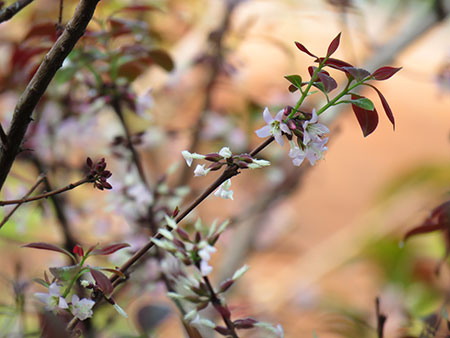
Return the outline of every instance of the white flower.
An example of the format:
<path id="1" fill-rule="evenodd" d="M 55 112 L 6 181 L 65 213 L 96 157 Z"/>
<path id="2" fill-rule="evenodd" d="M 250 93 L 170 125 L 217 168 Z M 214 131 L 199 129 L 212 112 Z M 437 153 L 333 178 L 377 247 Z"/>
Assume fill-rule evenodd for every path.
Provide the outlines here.
<path id="1" fill-rule="evenodd" d="M 85 298 L 84 298 L 80 300 L 78 296 L 74 294 L 72 297 L 72 307 L 71 311 L 74 316 L 81 320 L 84 320 L 90 317 L 92 317 L 93 313 L 92 308 L 95 304 L 96 303 L 92 300 Z"/>
<path id="2" fill-rule="evenodd" d="M 193 159 L 204 159 L 205 157 L 205 156 L 200 154 L 194 153 L 190 153 L 189 151 L 185 150 L 184 150 L 181 152 L 186 162 L 189 167 L 192 165 Z"/>
<path id="3" fill-rule="evenodd" d="M 232 180 L 228 179 L 218 188 L 214 194 L 216 196 L 220 197 L 224 199 L 229 199 L 233 200 L 233 191 L 231 190 L 229 190 L 231 185 L 231 181 Z"/>
<path id="4" fill-rule="evenodd" d="M 306 145 L 312 140 L 319 138 L 324 134 L 329 133 L 329 130 L 325 125 L 318 123 L 318 116 L 315 109 L 312 110 L 312 115 L 311 119 L 303 122 L 302 126 L 304 130 L 303 143 L 305 145 Z"/>
<path id="5" fill-rule="evenodd" d="M 248 168 L 253 169 L 257 169 L 265 167 L 270 166 L 270 161 L 264 160 L 253 159 L 253 162 L 248 164 Z"/>
<path id="6" fill-rule="evenodd" d="M 205 261 L 209 261 L 211 257 L 211 254 L 216 252 L 218 250 L 212 246 L 208 244 L 205 247 L 198 251 L 198 254 L 201 259 Z"/>
<path id="7" fill-rule="evenodd" d="M 128 316 L 126 312 L 116 303 L 116 304 L 113 305 L 113 306 L 118 313 L 122 316 L 126 318 L 128 318 Z"/>
<path id="8" fill-rule="evenodd" d="M 283 115 L 284 110 L 280 110 L 276 115 L 275 118 L 272 117 L 267 107 L 264 109 L 263 116 L 265 121 L 267 125 L 257 130 L 256 133 L 258 137 L 264 138 L 272 135 L 275 139 L 280 145 L 284 145 L 284 140 L 282 134 L 283 131 L 290 136 L 291 132 L 288 126 L 282 121 Z"/>
<path id="9" fill-rule="evenodd" d="M 295 144 L 292 140 L 290 143 L 291 144 L 291 148 L 289 152 L 289 157 L 291 157 L 294 165 L 296 166 L 300 166 L 305 158 L 306 157 L 306 153 L 296 145 Z"/>
<path id="10" fill-rule="evenodd" d="M 151 108 L 154 104 L 154 100 L 151 94 L 152 90 L 153 89 L 148 89 L 146 92 L 141 95 L 138 96 L 136 102 L 136 113 L 141 116 L 144 116 L 147 110 Z"/>
<path id="11" fill-rule="evenodd" d="M 206 276 L 212 272 L 213 268 L 213 267 L 209 265 L 207 261 L 203 260 L 200 263 L 200 270 L 202 274 L 202 276 Z"/>
<path id="12" fill-rule="evenodd" d="M 258 327 L 264 329 L 268 331 L 274 335 L 278 338 L 284 338 L 284 331 L 281 325 L 279 323 L 276 327 L 269 323 L 265 322 L 258 322 L 253 325 L 256 327 Z"/>
<path id="13" fill-rule="evenodd" d="M 250 266 L 245 265 L 243 266 L 234 273 L 232 277 L 232 280 L 236 280 L 240 278 L 243 274 L 248 271 L 249 267 Z"/>
<path id="14" fill-rule="evenodd" d="M 232 155 L 232 153 L 230 149 L 228 148 L 230 147 L 224 147 L 219 151 L 219 155 L 223 157 L 225 159 L 230 158 Z"/>
<path id="15" fill-rule="evenodd" d="M 205 168 L 205 164 L 201 164 L 203 165 L 197 165 L 194 171 L 194 176 L 198 177 L 199 176 L 206 176 L 211 169 L 210 168 L 206 169 Z"/>
<path id="16" fill-rule="evenodd" d="M 50 311 L 56 311 L 58 308 L 63 309 L 67 309 L 68 305 L 65 299 L 61 296 L 60 291 L 60 286 L 55 283 L 53 283 L 49 286 L 48 291 L 48 293 L 42 293 L 38 292 L 34 294 L 35 297 L 46 305 L 46 309 Z"/>

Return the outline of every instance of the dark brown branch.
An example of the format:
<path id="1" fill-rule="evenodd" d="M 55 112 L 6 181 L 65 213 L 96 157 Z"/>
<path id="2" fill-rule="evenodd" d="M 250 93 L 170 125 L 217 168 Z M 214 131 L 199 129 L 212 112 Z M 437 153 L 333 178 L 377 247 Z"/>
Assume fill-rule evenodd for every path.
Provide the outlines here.
<path id="1" fill-rule="evenodd" d="M 92 18 L 97 4 L 99 0 L 81 0 L 76 9 L 74 15 L 67 25 L 64 31 L 52 47 L 46 56 L 35 74 L 19 99 L 14 111 L 13 117 L 9 131 L 7 135 L 8 139 L 7 148 L 2 150 L 0 157 L 0 191 L 4 183 L 14 161 L 19 151 L 29 124 L 32 120 L 31 116 L 34 110 L 57 71 L 61 66 L 64 60 L 72 50 L 77 42 L 83 35 L 89 22 Z"/>
<path id="2" fill-rule="evenodd" d="M 2 206 L 14 204 L 19 204 L 26 203 L 37 200 L 54 196 L 61 193 L 74 189 L 74 188 L 83 184 L 88 183 L 93 181 L 91 178 L 87 177 L 84 178 L 76 182 L 70 184 L 62 188 L 41 194 L 33 197 L 18 199 L 16 200 L 0 201 L 0 206 Z"/>
<path id="3" fill-rule="evenodd" d="M 44 181 L 46 180 L 45 175 L 40 175 L 37 181 L 36 182 L 29 190 L 24 196 L 24 198 L 25 198 L 29 197 L 34 190 Z M 14 213 L 21 205 L 23 203 L 18 203 L 4 218 L 1 222 L 0 225 L 0 229 L 5 224 Z"/>
<path id="4" fill-rule="evenodd" d="M 216 308 L 217 307 L 221 307 L 223 306 L 220 300 L 216 294 L 207 276 L 204 276 L 203 278 L 210 294 L 210 297 L 212 305 Z M 221 311 L 217 310 L 221 316 L 225 324 L 229 331 L 231 337 L 234 338 L 239 338 L 236 332 L 234 325 L 229 316 L 227 316 Z"/>
<path id="5" fill-rule="evenodd" d="M 25 7 L 30 4 L 34 0 L 19 0 L 7 7 L 1 10 L 0 11 L 0 23 L 1 23 L 10 19 Z"/>
<path id="6" fill-rule="evenodd" d="M 238 168 L 235 164 L 226 168 L 224 172 L 199 196 L 189 205 L 185 211 L 180 214 L 175 218 L 175 222 L 178 224 L 193 210 L 211 194 L 223 183 L 227 180 L 239 174 Z M 122 265 L 119 270 L 123 273 L 127 274 L 128 269 L 143 257 L 154 245 L 153 239 L 160 239 L 163 237 L 159 232 L 148 242 Z M 250 154 L 255 156 L 272 142 L 273 142 L 274 138 L 270 137 L 254 149 Z M 67 330 L 71 331 L 75 328 L 79 321 L 75 316 L 67 326 Z M 119 276 L 115 274 L 109 278 L 115 287 L 121 283 Z M 94 298 L 96 305 L 103 297 L 101 294 Z M 165 228 L 170 231 L 173 229 L 168 226 Z"/>
<path id="7" fill-rule="evenodd" d="M 8 147 L 7 146 L 7 143 L 8 141 L 6 133 L 5 133 L 3 128 L 1 124 L 0 125 L 0 140 L 4 148 Z"/>
<path id="8" fill-rule="evenodd" d="M 377 337 L 379 338 L 383 338 L 384 336 L 384 326 L 387 319 L 386 315 L 382 314 L 380 308 L 380 300 L 378 296 L 375 300 L 376 319 L 377 321 Z"/>

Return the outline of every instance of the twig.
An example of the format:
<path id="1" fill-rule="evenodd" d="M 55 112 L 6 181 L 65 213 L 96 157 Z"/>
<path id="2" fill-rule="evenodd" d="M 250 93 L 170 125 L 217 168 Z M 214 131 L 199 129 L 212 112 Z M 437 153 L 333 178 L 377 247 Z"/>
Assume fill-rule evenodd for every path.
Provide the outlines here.
<path id="1" fill-rule="evenodd" d="M 29 197 L 34 190 L 44 181 L 45 181 L 45 175 L 41 174 L 36 182 L 29 190 L 24 196 L 24 198 L 25 198 Z M 2 227 L 9 219 L 14 213 L 21 205 L 23 203 L 18 203 L 4 218 L 1 222 L 0 225 L 0 230 Z"/>
<path id="2" fill-rule="evenodd" d="M 0 201 L 0 206 L 2 206 L 14 204 L 20 204 L 38 200 L 41 199 L 51 197 L 58 194 L 74 189 L 76 187 L 86 183 L 93 182 L 93 179 L 89 177 L 86 177 L 76 182 L 70 184 L 62 188 L 41 194 L 33 197 L 27 198 L 18 199 L 16 200 Z"/>
<path id="3" fill-rule="evenodd" d="M 378 297 L 376 297 L 375 302 L 376 317 L 377 323 L 377 337 L 379 338 L 383 338 L 384 336 L 384 326 L 387 319 L 387 316 L 381 313 L 380 308 L 380 298 Z"/>
<path id="4" fill-rule="evenodd" d="M 214 306 L 221 316 L 226 326 L 229 330 L 229 335 L 234 338 L 239 338 L 235 330 L 235 329 L 234 325 L 229 316 L 222 312 L 224 311 L 220 311 L 216 308 L 220 307 L 224 307 L 223 306 L 220 300 L 214 290 L 207 276 L 204 276 L 203 279 L 204 280 L 210 294 L 210 297 L 212 305 Z"/>
<path id="5" fill-rule="evenodd" d="M 15 15 L 21 10 L 32 2 L 34 1 L 32 0 L 18 0 L 18 1 L 5 8 L 1 10 L 0 11 L 0 23 L 1 23 L 10 19 Z"/>
<path id="6" fill-rule="evenodd" d="M 31 116 L 36 106 L 45 92 L 50 82 L 59 68 L 60 68 L 64 60 L 72 50 L 79 39 L 83 36 L 84 32 L 94 13 L 97 4 L 100 0 L 81 0 L 76 9 L 74 15 L 67 25 L 64 31 L 49 51 L 35 74 L 19 99 L 14 111 L 14 114 L 8 134 L 8 147 L 2 150 L 0 157 L 0 191 L 4 183 L 14 161 L 20 150 L 22 142 L 29 124 L 32 120 Z"/>
<path id="7" fill-rule="evenodd" d="M 223 183 L 230 178 L 239 174 L 238 168 L 235 164 L 226 168 L 224 172 L 199 196 L 189 205 L 185 211 L 180 214 L 175 218 L 175 222 L 178 224 L 193 210 Z M 164 236 L 158 233 L 122 265 L 119 270 L 123 273 L 126 274 L 129 268 L 142 258 L 154 245 L 153 239 L 160 239 Z M 249 153 L 251 156 L 255 156 L 272 142 L 275 140 L 271 136 Z M 71 332 L 79 322 L 78 318 L 74 317 L 69 323 L 66 329 Z M 118 275 L 115 274 L 109 278 L 115 287 L 121 283 Z M 101 294 L 93 298 L 97 305 L 102 298 Z M 173 229 L 168 226 L 165 228 L 170 231 Z"/>

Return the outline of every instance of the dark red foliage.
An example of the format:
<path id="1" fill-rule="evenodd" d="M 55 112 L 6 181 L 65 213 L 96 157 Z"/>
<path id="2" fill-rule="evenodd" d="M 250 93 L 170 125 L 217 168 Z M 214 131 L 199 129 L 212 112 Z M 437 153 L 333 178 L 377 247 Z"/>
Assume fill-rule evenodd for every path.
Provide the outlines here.
<path id="1" fill-rule="evenodd" d="M 391 109 L 387 101 L 383 95 L 377 88 L 372 85 L 368 84 L 365 85 L 369 86 L 375 90 L 379 96 L 380 99 L 385 112 L 388 118 L 392 124 L 394 129 L 395 129 L 395 120 Z"/>
<path id="2" fill-rule="evenodd" d="M 296 47 L 301 51 L 309 55 L 310 56 L 317 58 L 317 56 L 316 56 L 307 50 L 307 48 L 302 44 L 298 42 L 295 42 Z"/>
<path id="3" fill-rule="evenodd" d="M 383 67 L 379 68 L 372 73 L 372 77 L 376 80 L 385 80 L 390 78 L 391 77 L 400 70 L 403 68 L 401 67 L 397 68 L 388 66 Z"/>
<path id="4" fill-rule="evenodd" d="M 82 257 L 84 256 L 84 251 L 82 247 L 77 244 L 73 249 L 73 252 L 74 254 L 79 256 Z"/>
<path id="5" fill-rule="evenodd" d="M 43 242 L 33 242 L 22 246 L 23 247 L 33 248 L 37 249 L 53 251 L 62 253 L 68 256 L 72 259 L 74 259 L 70 252 L 64 249 L 52 244 Z"/>
<path id="6" fill-rule="evenodd" d="M 107 276 L 101 272 L 97 270 L 89 268 L 90 272 L 94 279 L 98 288 L 102 291 L 104 295 L 108 297 L 113 291 L 113 286 L 111 282 Z"/>
<path id="7" fill-rule="evenodd" d="M 114 244 L 106 246 L 102 248 L 93 250 L 91 254 L 94 255 L 109 255 L 114 253 L 117 251 L 130 246 L 129 244 L 125 243 L 116 243 L 118 244 Z"/>
<path id="8" fill-rule="evenodd" d="M 327 52 L 327 57 L 331 56 L 337 49 L 339 46 L 341 34 L 340 32 L 332 41 L 329 46 Z"/>
<path id="9" fill-rule="evenodd" d="M 378 114 L 376 110 L 371 111 L 360 107 L 352 103 L 352 108 L 355 114 L 364 136 L 365 137 L 372 133 L 376 128 L 378 124 Z M 352 93 L 351 97 L 352 101 L 363 97 Z"/>

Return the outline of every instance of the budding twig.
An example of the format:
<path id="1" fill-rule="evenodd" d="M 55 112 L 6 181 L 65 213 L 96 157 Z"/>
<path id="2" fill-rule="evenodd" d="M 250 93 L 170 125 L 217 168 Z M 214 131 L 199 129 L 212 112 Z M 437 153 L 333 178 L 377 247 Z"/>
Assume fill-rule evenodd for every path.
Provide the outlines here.
<path id="1" fill-rule="evenodd" d="M 223 173 L 199 196 L 187 207 L 185 211 L 181 213 L 174 219 L 177 224 L 182 220 L 212 193 L 223 183 L 230 178 L 239 174 L 237 165 L 234 164 L 227 167 Z M 154 245 L 153 239 L 162 239 L 162 235 L 158 233 L 122 265 L 119 270 L 123 273 L 126 274 L 129 268 L 142 258 Z M 256 155 L 271 143 L 274 141 L 274 137 L 270 137 L 256 147 L 250 154 L 252 156 Z M 78 317 L 74 317 L 66 327 L 67 331 L 71 331 L 75 328 L 79 321 Z M 117 274 L 115 274 L 109 278 L 115 288 L 121 282 Z M 93 299 L 97 305 L 102 298 L 101 294 Z M 170 231 L 173 229 L 168 226 L 165 228 Z"/>
<path id="2" fill-rule="evenodd" d="M 58 189 L 38 195 L 33 197 L 27 198 L 26 197 L 21 199 L 4 201 L 0 201 L 0 206 L 2 206 L 14 204 L 19 204 L 26 203 L 37 200 L 50 197 L 73 189 L 76 187 L 86 183 L 93 182 L 94 180 L 90 177 L 86 177 L 76 182 L 70 184 L 62 188 Z"/>
<path id="3" fill-rule="evenodd" d="M 29 190 L 24 196 L 24 198 L 26 198 L 46 179 L 45 175 L 41 174 L 36 182 Z M 2 227 L 9 219 L 20 206 L 23 202 L 22 203 L 18 203 L 4 218 L 1 222 L 0 224 L 0 228 L 2 228 Z"/>

